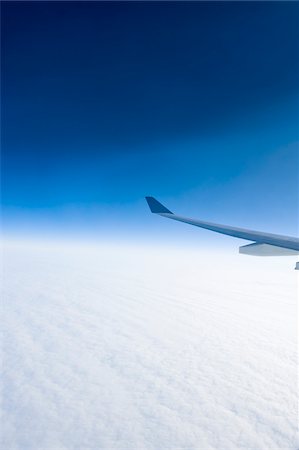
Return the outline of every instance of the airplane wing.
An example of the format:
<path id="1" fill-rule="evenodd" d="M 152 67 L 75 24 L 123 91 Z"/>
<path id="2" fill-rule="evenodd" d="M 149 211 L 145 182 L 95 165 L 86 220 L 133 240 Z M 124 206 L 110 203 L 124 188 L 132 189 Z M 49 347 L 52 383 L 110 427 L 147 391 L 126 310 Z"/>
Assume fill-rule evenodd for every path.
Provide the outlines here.
<path id="1" fill-rule="evenodd" d="M 254 242 L 248 245 L 243 246 L 239 248 L 240 253 L 253 255 L 264 256 L 294 255 L 299 254 L 299 238 L 294 237 L 279 235 L 229 226 L 207 222 L 195 219 L 185 217 L 174 214 L 154 198 L 152 197 L 146 197 L 147 202 L 152 213 L 154 213 L 164 217 L 189 224 L 223 234 Z M 299 261 L 296 265 L 296 269 L 299 269 Z"/>

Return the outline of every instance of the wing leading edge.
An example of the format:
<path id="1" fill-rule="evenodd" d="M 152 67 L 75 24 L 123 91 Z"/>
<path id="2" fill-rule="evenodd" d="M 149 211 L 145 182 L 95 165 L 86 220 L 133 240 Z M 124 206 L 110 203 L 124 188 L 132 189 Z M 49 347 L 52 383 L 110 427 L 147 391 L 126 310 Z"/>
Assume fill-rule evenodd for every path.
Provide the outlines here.
<path id="1" fill-rule="evenodd" d="M 299 253 L 299 238 L 294 237 L 279 235 L 229 226 L 188 218 L 174 214 L 154 198 L 152 197 L 146 197 L 147 202 L 152 213 L 157 214 L 161 216 L 209 230 L 219 233 L 246 240 L 253 241 L 253 244 L 240 247 L 240 253 L 262 256 L 294 255 Z M 298 262 L 295 269 L 299 269 L 299 264 Z"/>

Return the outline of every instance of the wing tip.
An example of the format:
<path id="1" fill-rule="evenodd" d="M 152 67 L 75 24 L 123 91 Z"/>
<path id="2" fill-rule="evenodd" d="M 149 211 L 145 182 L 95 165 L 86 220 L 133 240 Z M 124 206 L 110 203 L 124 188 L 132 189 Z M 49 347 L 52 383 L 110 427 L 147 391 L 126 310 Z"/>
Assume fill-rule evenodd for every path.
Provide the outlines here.
<path id="1" fill-rule="evenodd" d="M 146 196 L 145 198 L 152 213 L 159 214 L 174 214 L 169 210 L 163 205 L 159 202 L 153 197 L 149 196 Z"/>

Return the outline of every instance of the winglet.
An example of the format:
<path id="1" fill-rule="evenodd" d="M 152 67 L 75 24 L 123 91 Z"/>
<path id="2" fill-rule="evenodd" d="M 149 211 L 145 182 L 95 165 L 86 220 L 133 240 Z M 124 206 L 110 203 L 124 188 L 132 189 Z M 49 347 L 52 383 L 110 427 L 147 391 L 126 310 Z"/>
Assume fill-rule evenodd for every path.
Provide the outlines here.
<path id="1" fill-rule="evenodd" d="M 152 197 L 145 197 L 147 201 L 149 207 L 152 213 L 162 214 L 165 213 L 170 214 L 174 214 L 154 198 Z"/>

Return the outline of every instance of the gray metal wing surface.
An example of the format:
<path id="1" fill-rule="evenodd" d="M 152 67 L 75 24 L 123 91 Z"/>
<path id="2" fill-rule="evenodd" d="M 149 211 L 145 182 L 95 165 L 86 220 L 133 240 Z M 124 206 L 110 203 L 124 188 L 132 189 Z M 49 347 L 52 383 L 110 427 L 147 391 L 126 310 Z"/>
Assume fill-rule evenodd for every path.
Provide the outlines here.
<path id="1" fill-rule="evenodd" d="M 240 247 L 240 253 L 261 256 L 273 256 L 294 255 L 299 254 L 299 239 L 295 237 L 280 235 L 252 230 L 213 223 L 195 219 L 189 218 L 174 214 L 154 198 L 152 197 L 146 197 L 147 202 L 152 213 L 171 219 L 206 229 L 219 233 L 254 242 L 251 244 Z M 299 269 L 299 264 L 298 262 L 295 269 Z"/>

